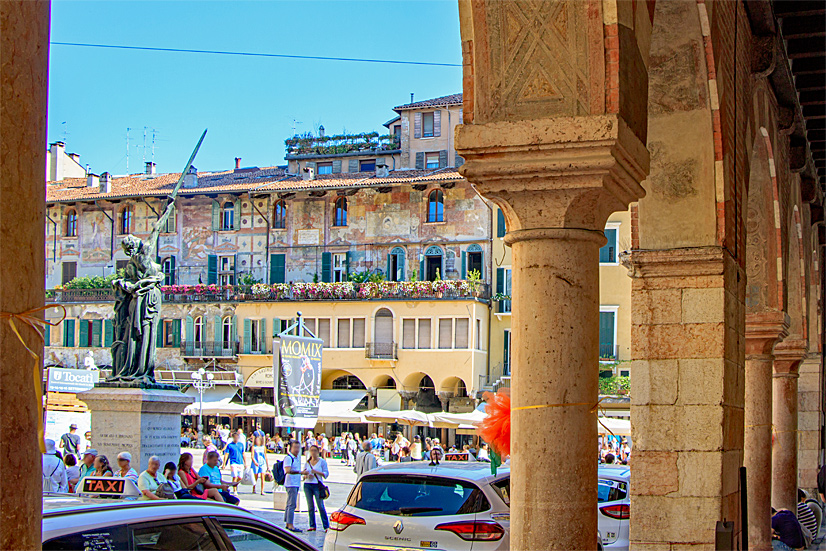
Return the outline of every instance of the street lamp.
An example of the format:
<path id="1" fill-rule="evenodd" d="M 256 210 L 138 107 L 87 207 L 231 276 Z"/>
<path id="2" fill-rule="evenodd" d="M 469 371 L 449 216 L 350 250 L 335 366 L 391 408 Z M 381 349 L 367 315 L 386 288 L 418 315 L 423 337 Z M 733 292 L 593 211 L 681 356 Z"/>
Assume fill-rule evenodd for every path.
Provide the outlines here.
<path id="1" fill-rule="evenodd" d="M 203 395 L 204 391 L 214 386 L 214 374 L 210 372 L 208 374 L 204 368 L 199 368 L 197 371 L 192 373 L 191 377 L 193 380 L 193 385 L 199 393 L 200 404 L 199 411 L 199 419 L 198 440 L 199 444 L 202 444 L 204 426 L 203 423 Z"/>

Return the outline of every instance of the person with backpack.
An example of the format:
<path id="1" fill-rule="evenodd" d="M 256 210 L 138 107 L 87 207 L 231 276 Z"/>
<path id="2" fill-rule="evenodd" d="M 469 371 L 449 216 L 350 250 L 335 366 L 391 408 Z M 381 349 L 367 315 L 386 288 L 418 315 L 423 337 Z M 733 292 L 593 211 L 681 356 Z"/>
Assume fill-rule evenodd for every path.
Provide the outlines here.
<path id="1" fill-rule="evenodd" d="M 45 439 L 46 452 L 42 455 L 42 465 L 43 487 L 43 492 L 53 492 L 68 493 L 68 482 L 66 468 L 62 460 L 58 457 L 54 440 L 50 439 Z"/>
<path id="2" fill-rule="evenodd" d="M 285 508 L 284 520 L 286 525 L 286 529 L 293 532 L 303 532 L 294 526 L 294 517 L 297 504 L 298 494 L 300 489 L 302 473 L 300 443 L 295 440 L 291 440 L 288 447 L 288 452 L 282 463 L 284 475 L 284 485 L 287 492 L 287 502 Z"/>

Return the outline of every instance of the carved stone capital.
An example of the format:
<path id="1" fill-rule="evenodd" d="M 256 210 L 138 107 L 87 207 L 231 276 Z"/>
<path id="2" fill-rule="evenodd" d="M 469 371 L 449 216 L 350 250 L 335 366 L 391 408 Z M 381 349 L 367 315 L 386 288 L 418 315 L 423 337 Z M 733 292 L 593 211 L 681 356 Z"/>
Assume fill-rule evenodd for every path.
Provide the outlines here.
<path id="1" fill-rule="evenodd" d="M 783 311 L 772 310 L 765 312 L 747 314 L 745 331 L 746 343 L 746 358 L 772 355 L 776 344 L 787 336 L 790 323 L 790 317 Z"/>
<path id="2" fill-rule="evenodd" d="M 797 377 L 799 372 L 800 365 L 807 356 L 808 350 L 808 342 L 805 340 L 798 340 L 785 340 L 775 346 L 774 353 L 775 357 L 774 368 L 774 376 L 787 377 Z"/>
<path id="3" fill-rule="evenodd" d="M 401 390 L 403 391 L 399 391 L 400 396 L 405 400 L 410 400 L 416 398 L 418 391 L 411 391 Z"/>
<path id="4" fill-rule="evenodd" d="M 726 256 L 725 252 L 721 247 L 710 246 L 708 247 L 682 248 L 663 250 L 631 250 L 630 257 L 626 257 L 624 264 L 629 270 L 629 277 L 635 277 L 654 278 L 658 277 L 671 278 L 724 275 Z"/>
<path id="5" fill-rule="evenodd" d="M 645 193 L 640 183 L 648 175 L 649 157 L 646 148 L 618 115 L 594 115 L 465 125 L 458 127 L 456 133 L 457 151 L 466 161 L 458 170 L 484 195 L 491 198 L 503 209 L 510 231 L 550 228 L 571 228 L 602 231 L 609 215 L 613 212 L 627 209 L 629 203 L 643 197 Z"/>

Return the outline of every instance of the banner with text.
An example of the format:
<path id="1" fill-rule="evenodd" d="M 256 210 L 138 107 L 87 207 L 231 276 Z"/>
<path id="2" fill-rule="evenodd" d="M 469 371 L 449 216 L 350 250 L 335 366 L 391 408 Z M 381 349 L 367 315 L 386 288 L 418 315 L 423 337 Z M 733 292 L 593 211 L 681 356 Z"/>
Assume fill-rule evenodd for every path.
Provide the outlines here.
<path id="1" fill-rule="evenodd" d="M 322 339 L 285 335 L 280 338 L 278 353 L 273 355 L 274 390 L 277 425 L 281 427 L 304 428 L 313 428 L 317 421 L 320 399 L 322 347 Z"/>

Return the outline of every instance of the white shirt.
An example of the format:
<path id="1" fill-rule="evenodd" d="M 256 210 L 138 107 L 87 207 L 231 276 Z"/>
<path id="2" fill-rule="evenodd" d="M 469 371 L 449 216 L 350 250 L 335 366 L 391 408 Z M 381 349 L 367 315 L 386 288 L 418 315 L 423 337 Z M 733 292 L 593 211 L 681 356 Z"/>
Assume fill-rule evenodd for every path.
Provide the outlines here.
<path id="1" fill-rule="evenodd" d="M 68 481 L 66 472 L 66 468 L 62 460 L 55 455 L 47 454 L 43 454 L 42 459 L 42 464 L 44 484 L 44 490 L 54 492 L 68 493 Z"/>
<path id="2" fill-rule="evenodd" d="M 479 448 L 478 454 L 477 458 L 480 460 L 488 460 L 489 458 L 489 454 L 487 450 L 483 448 Z"/>
<path id="3" fill-rule="evenodd" d="M 286 474 L 284 486 L 287 487 L 300 487 L 301 481 L 301 458 L 300 453 L 297 457 L 287 454 L 284 460 L 283 464 L 285 471 L 288 467 L 291 469 L 291 473 Z"/>
<path id="4" fill-rule="evenodd" d="M 318 462 L 313 466 L 308 460 L 306 463 L 306 468 L 323 473 L 323 476 L 318 475 L 314 474 L 305 479 L 305 484 L 313 484 L 323 482 L 323 479 L 329 476 L 329 471 L 327 463 L 324 458 L 319 458 Z"/>

